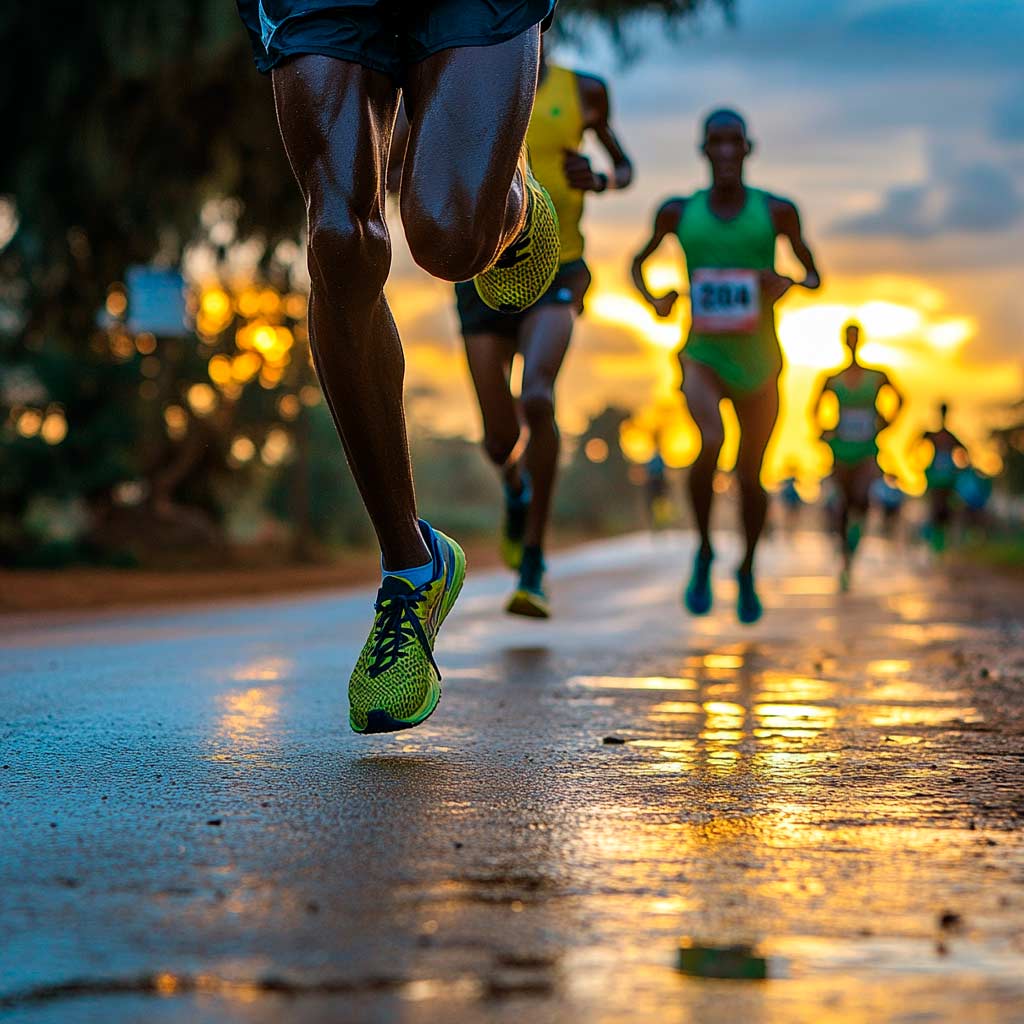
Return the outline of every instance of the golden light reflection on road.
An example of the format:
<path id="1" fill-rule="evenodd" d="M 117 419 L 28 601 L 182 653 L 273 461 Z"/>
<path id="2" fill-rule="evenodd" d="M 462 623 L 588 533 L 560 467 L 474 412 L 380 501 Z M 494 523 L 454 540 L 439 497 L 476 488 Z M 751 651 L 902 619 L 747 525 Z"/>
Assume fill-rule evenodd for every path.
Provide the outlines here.
<path id="1" fill-rule="evenodd" d="M 240 760 L 265 760 L 268 733 L 280 715 L 283 686 L 277 685 L 252 687 L 223 694 L 217 699 L 221 709 L 214 734 L 215 751 L 212 760 L 232 762 Z M 265 678 L 277 678 L 276 673 Z"/>
<path id="2" fill-rule="evenodd" d="M 283 657 L 271 657 L 267 658 L 261 658 L 236 668 L 231 674 L 231 678 L 236 681 L 270 681 L 279 679 L 292 668 L 294 663 L 291 659 Z"/>
<path id="3" fill-rule="evenodd" d="M 645 732 L 627 739 L 627 749 L 655 755 L 623 762 L 628 773 L 655 774 L 749 769 L 755 758 L 762 767 L 788 771 L 836 756 L 825 737 L 842 725 L 847 728 L 870 727 L 896 731 L 891 742 L 907 745 L 920 739 L 913 730 L 979 724 L 984 720 L 978 710 L 959 702 L 957 692 L 937 692 L 923 683 L 898 678 L 913 664 L 909 658 L 868 659 L 857 696 L 842 708 L 843 682 L 762 668 L 747 655 L 726 650 L 685 658 L 686 675 L 624 677 L 616 676 L 576 677 L 570 682 L 577 687 L 609 694 L 594 701 L 613 708 L 619 700 L 635 702 L 635 695 L 649 690 L 653 696 L 680 690 L 692 695 L 693 699 L 652 699 L 647 708 Z"/>
<path id="4" fill-rule="evenodd" d="M 569 680 L 570 685 L 579 686 L 596 689 L 625 690 L 689 690 L 697 688 L 696 681 L 690 678 L 648 677 L 576 676 Z"/>

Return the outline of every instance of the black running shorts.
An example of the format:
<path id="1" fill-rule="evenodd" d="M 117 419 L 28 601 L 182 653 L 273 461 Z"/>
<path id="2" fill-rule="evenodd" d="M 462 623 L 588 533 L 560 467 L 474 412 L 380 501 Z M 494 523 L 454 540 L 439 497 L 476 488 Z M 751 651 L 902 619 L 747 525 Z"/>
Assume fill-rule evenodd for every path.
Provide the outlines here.
<path id="1" fill-rule="evenodd" d="M 266 73 L 292 56 L 315 54 L 343 59 L 389 75 L 400 83 L 405 68 L 445 49 L 498 44 L 519 35 L 538 23 L 549 24 L 556 0 L 237 0 L 240 15 L 250 36 L 258 70 Z"/>
<path id="2" fill-rule="evenodd" d="M 504 313 L 491 309 L 479 297 L 471 280 L 454 285 L 461 332 L 464 336 L 483 333 L 495 334 L 511 339 L 516 339 L 523 321 L 533 308 L 551 304 L 571 305 L 578 314 L 583 312 L 584 299 L 591 282 L 591 274 L 584 260 L 578 259 L 561 265 L 551 285 L 535 304 L 522 312 L 514 313 Z"/>

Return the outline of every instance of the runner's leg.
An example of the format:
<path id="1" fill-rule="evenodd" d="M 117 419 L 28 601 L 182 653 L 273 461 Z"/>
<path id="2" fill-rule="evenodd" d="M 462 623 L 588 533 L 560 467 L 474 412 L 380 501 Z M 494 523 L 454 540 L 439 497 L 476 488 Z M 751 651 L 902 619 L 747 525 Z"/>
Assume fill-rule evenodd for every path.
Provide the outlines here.
<path id="1" fill-rule="evenodd" d="M 845 558 L 846 544 L 846 539 L 849 517 L 851 479 L 850 466 L 846 463 L 841 463 L 837 461 L 833 469 L 832 478 L 836 488 L 836 498 L 833 517 L 833 526 L 840 552 Z"/>
<path id="2" fill-rule="evenodd" d="M 724 428 L 719 405 L 723 395 L 723 388 L 716 374 L 709 368 L 702 364 L 687 360 L 684 364 L 683 392 L 689 412 L 700 434 L 701 450 L 690 469 L 688 485 L 693 511 L 700 536 L 702 553 L 708 557 L 711 552 L 710 525 L 713 494 L 713 482 L 724 437 Z"/>
<path id="3" fill-rule="evenodd" d="M 854 468 L 849 496 L 849 516 L 858 527 L 863 528 L 869 512 L 871 487 L 878 474 L 877 463 L 872 459 L 865 459 Z"/>
<path id="4" fill-rule="evenodd" d="M 540 27 L 535 26 L 514 39 L 491 46 L 457 48 L 442 51 L 410 67 L 404 95 L 411 126 L 402 184 L 401 211 L 410 248 L 416 261 L 432 275 L 451 281 L 468 280 L 486 269 L 522 229 L 526 212 L 523 182 L 517 168 L 535 97 L 538 76 Z"/>
<path id="5" fill-rule="evenodd" d="M 495 333 L 478 333 L 465 336 L 467 360 L 482 416 L 483 432 L 483 446 L 489 459 L 502 473 L 504 480 L 514 489 L 519 487 L 518 464 L 513 458 L 521 432 L 517 403 L 511 392 L 509 380 L 515 346 L 509 338 Z"/>
<path id="6" fill-rule="evenodd" d="M 273 71 L 274 95 L 283 142 L 308 209 L 308 258 L 311 281 L 309 316 L 311 345 L 317 369 L 354 476 L 380 542 L 385 564 L 393 568 L 421 565 L 430 558 L 418 525 L 403 406 L 404 359 L 398 334 L 382 290 L 390 267 L 390 242 L 383 214 L 383 178 L 398 99 L 397 89 L 388 77 L 347 61 L 312 55 L 291 60 Z"/>
<path id="7" fill-rule="evenodd" d="M 570 342 L 575 318 L 574 308 L 570 304 L 552 303 L 536 307 L 527 314 L 520 330 L 520 346 L 524 359 L 521 403 L 530 434 L 525 459 L 532 486 L 532 495 L 524 540 L 527 547 L 542 547 L 547 523 L 557 470 L 560 442 L 554 407 L 554 386 Z"/>
<path id="8" fill-rule="evenodd" d="M 773 380 L 756 394 L 732 399 L 740 428 L 740 441 L 737 462 L 737 470 L 741 491 L 742 517 L 746 543 L 746 552 L 739 569 L 743 574 L 752 571 L 755 550 L 764 527 L 769 500 L 760 479 L 765 452 L 777 421 L 779 408 L 778 380 Z"/>

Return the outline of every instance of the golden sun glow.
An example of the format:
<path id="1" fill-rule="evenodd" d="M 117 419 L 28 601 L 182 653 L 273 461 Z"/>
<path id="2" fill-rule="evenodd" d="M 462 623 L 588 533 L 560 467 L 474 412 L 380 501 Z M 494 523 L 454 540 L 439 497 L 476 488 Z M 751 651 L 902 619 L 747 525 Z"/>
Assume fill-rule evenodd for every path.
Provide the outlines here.
<path id="1" fill-rule="evenodd" d="M 624 328 L 643 340 L 662 349 L 672 350 L 680 345 L 680 328 L 675 318 L 661 319 L 638 297 L 611 291 L 601 291 L 588 300 L 588 314 L 603 323 Z"/>
<path id="2" fill-rule="evenodd" d="M 954 399 L 953 428 L 968 441 L 977 464 L 989 470 L 997 467 L 981 409 L 1019 397 L 1024 381 L 1020 365 L 974 353 L 983 326 L 975 308 L 957 302 L 962 292 L 917 275 L 886 273 L 857 276 L 826 270 L 826 286 L 816 293 L 794 288 L 777 306 L 778 329 L 786 366 L 780 384 L 782 402 L 779 423 L 767 454 L 764 475 L 769 486 L 795 472 L 809 494 L 831 469 L 831 454 L 809 412 L 822 376 L 848 361 L 841 330 L 852 319 L 863 326 L 862 361 L 887 370 L 908 402 L 895 425 L 880 436 L 882 466 L 897 473 L 908 490 L 921 490 L 924 481 L 917 460 L 906 457 L 916 437 L 932 425 L 939 400 Z M 669 467 L 690 465 L 699 451 L 699 436 L 679 393 L 680 371 L 677 355 L 689 324 L 689 303 L 683 293 L 670 317 L 660 320 L 635 291 L 629 279 L 628 255 L 639 248 L 643 232 L 612 220 L 594 232 L 588 258 L 594 279 L 557 385 L 559 420 L 567 434 L 582 433 L 590 417 L 612 404 L 632 413 L 620 431 L 620 447 L 631 462 L 646 463 L 658 448 Z M 460 340 L 451 286 L 428 278 L 412 265 L 395 224 L 396 270 L 387 292 L 404 341 L 408 363 L 407 406 L 414 422 L 436 434 L 479 438 L 481 423 Z M 648 261 L 644 273 L 652 292 L 685 291 L 683 263 L 670 245 Z M 719 468 L 732 469 L 738 442 L 738 426 L 730 404 L 722 403 L 726 439 Z M 779 269 L 798 276 L 785 252 Z"/>

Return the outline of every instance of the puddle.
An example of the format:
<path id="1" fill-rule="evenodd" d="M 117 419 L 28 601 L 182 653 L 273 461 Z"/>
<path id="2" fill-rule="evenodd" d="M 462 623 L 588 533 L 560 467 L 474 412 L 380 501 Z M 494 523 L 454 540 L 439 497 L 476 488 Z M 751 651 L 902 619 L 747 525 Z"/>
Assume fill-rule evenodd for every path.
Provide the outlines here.
<path id="1" fill-rule="evenodd" d="M 712 669 L 737 669 L 742 667 L 744 663 L 744 658 L 738 655 L 718 654 L 710 654 L 705 656 L 702 660 L 704 667 Z"/>
<path id="2" fill-rule="evenodd" d="M 786 595 L 799 596 L 824 596 L 834 594 L 836 589 L 835 580 L 830 576 L 802 576 L 783 578 L 776 583 L 778 592 Z"/>
<path id="3" fill-rule="evenodd" d="M 911 667 L 911 661 L 904 659 L 881 659 L 868 662 L 865 668 L 867 673 L 874 675 L 890 675 L 897 674 L 909 671 Z"/>
<path id="4" fill-rule="evenodd" d="M 696 690 L 698 686 L 696 680 L 690 678 L 654 677 L 578 676 L 569 678 L 569 685 L 595 689 L 676 691 Z"/>
<path id="5" fill-rule="evenodd" d="M 865 700 L 872 702 L 882 702 L 922 704 L 948 703 L 954 700 L 962 700 L 964 695 L 961 691 L 952 691 L 938 690 L 932 685 L 912 681 L 892 680 L 884 683 L 872 685 L 867 689 Z"/>
<path id="6" fill-rule="evenodd" d="M 955 938 L 944 940 L 945 953 L 938 952 L 937 938 L 869 937 L 850 939 L 794 936 L 765 941 L 762 946 L 769 958 L 770 976 L 795 978 L 834 973 L 921 974 L 948 976 L 954 973 L 975 973 L 984 977 L 1022 983 L 1021 954 L 1008 938 L 984 943 Z"/>
<path id="7" fill-rule="evenodd" d="M 918 706 L 904 707 L 894 706 L 879 709 L 867 715 L 867 721 L 872 725 L 881 727 L 904 726 L 940 726 L 954 724 L 981 724 L 985 718 L 973 708 L 957 707 L 924 707 Z"/>
<path id="8" fill-rule="evenodd" d="M 879 626 L 876 630 L 876 634 L 894 639 L 905 640 L 922 646 L 936 642 L 967 638 L 978 632 L 970 627 L 954 623 L 933 622 L 926 625 L 920 624 L 900 624 Z"/>
<path id="9" fill-rule="evenodd" d="M 760 675 L 760 690 L 757 699 L 766 703 L 777 701 L 791 701 L 814 702 L 834 699 L 839 689 L 836 683 L 823 679 L 782 673 L 773 671 L 766 671 Z"/>
<path id="10" fill-rule="evenodd" d="M 699 714 L 703 711 L 701 705 L 691 702 L 667 701 L 654 705 L 651 709 L 651 715 L 684 715 Z"/>
<path id="11" fill-rule="evenodd" d="M 236 681 L 264 682 L 277 680 L 294 669 L 294 663 L 292 659 L 280 657 L 272 657 L 257 660 L 239 667 L 231 673 L 231 678 Z"/>

